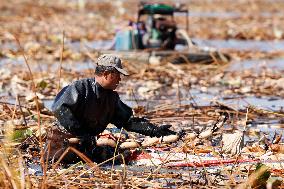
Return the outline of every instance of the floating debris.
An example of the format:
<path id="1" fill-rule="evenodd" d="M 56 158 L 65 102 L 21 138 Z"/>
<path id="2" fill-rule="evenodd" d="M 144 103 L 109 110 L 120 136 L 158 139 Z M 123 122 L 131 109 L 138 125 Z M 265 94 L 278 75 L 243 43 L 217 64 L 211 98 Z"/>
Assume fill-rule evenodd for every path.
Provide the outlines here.
<path id="1" fill-rule="evenodd" d="M 110 159 L 98 164 L 90 161 L 85 155 L 73 148 L 66 150 L 78 155 L 81 161 L 75 164 L 69 165 L 47 161 L 43 156 L 47 138 L 55 119 L 46 103 L 53 99 L 60 88 L 79 78 L 93 77 L 92 57 L 96 58 L 99 54 L 98 50 L 84 49 L 86 42 L 91 47 L 95 40 L 99 40 L 111 45 L 116 29 L 128 24 L 120 22 L 133 17 L 137 1 L 122 1 L 118 3 L 103 1 L 51 1 L 45 2 L 17 1 L 17 5 L 6 0 L 1 2 L 0 57 L 0 186 L 8 188 L 42 188 L 46 187 L 85 188 L 197 188 L 225 187 L 242 188 L 246 186 L 256 187 L 260 186 L 270 188 L 284 186 L 284 145 L 283 141 L 284 105 L 284 70 L 269 64 L 275 60 L 284 57 L 284 49 L 268 51 L 256 48 L 249 50 L 227 48 L 218 49 L 221 53 L 229 54 L 235 67 L 231 63 L 225 64 L 215 61 L 210 64 L 172 64 L 172 60 L 177 60 L 175 55 L 162 60 L 158 55 L 146 52 L 138 56 L 136 52 L 126 54 L 135 60 L 125 60 L 127 70 L 132 74 L 127 79 L 123 79 L 117 91 L 125 102 L 132 106 L 136 115 L 145 116 L 155 124 L 172 124 L 172 129 L 181 134 L 158 138 L 150 138 L 133 133 L 123 132 L 104 132 L 97 140 L 103 147 L 106 143 L 126 153 L 115 153 Z M 223 40 L 228 43 L 241 41 L 248 45 L 248 40 L 274 40 L 280 43 L 284 38 L 283 11 L 284 5 L 283 1 L 260 1 L 218 1 L 218 7 L 215 1 L 191 1 L 189 14 L 190 26 L 188 33 L 193 43 L 199 39 L 214 40 Z M 28 71 L 23 58 L 23 52 L 27 58 L 32 74 Z M 254 62 L 247 68 L 242 62 L 248 60 Z M 63 29 L 65 34 L 64 48 L 61 53 Z M 75 144 L 81 142 L 76 138 L 70 138 L 70 143 Z M 183 18 L 177 16 L 178 25 L 184 24 Z M 18 47 L 15 37 L 21 42 L 23 49 Z M 243 128 L 245 116 L 247 118 L 245 131 Z M 58 137 L 58 145 L 63 145 L 62 140 Z M 112 165 L 119 158 L 121 164 Z M 152 64 L 144 64 L 150 58 Z"/>

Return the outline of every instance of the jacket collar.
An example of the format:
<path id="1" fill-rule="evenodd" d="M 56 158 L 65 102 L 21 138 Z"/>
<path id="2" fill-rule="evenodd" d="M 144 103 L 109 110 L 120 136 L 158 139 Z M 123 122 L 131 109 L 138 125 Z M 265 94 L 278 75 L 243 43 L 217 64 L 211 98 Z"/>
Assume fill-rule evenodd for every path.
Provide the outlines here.
<path id="1" fill-rule="evenodd" d="M 108 92 L 113 90 L 103 88 L 99 83 L 95 81 L 95 78 L 93 82 L 92 81 L 92 86 L 93 90 L 95 93 L 97 98 L 99 99 L 103 94 Z"/>

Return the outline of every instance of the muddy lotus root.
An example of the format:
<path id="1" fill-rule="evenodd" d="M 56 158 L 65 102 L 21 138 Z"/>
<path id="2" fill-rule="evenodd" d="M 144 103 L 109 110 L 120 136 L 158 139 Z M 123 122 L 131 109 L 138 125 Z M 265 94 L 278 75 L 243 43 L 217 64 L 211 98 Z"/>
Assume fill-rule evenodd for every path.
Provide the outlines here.
<path id="1" fill-rule="evenodd" d="M 96 145 L 99 146 L 107 146 L 116 147 L 116 142 L 112 139 L 108 138 L 104 138 L 102 137 L 98 139 L 97 138 Z"/>
<path id="2" fill-rule="evenodd" d="M 222 136 L 222 144 L 223 142 L 222 151 L 223 153 L 233 155 L 240 154 L 241 151 L 244 146 L 244 132 L 242 131 L 236 131 L 233 133 L 224 133 Z"/>
<path id="3" fill-rule="evenodd" d="M 121 149 L 136 148 L 140 147 L 139 143 L 138 143 L 135 141 L 127 141 L 122 143 L 121 143 L 120 147 Z"/>

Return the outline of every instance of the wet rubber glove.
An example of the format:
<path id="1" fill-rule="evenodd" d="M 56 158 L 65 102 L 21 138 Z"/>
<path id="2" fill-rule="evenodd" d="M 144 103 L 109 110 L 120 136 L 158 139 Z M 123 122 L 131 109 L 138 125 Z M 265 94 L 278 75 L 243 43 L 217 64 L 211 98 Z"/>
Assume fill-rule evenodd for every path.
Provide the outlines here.
<path id="1" fill-rule="evenodd" d="M 169 129 L 172 126 L 170 125 L 163 125 L 159 127 L 158 127 L 144 118 L 132 117 L 125 126 L 125 129 L 129 131 L 136 132 L 145 135 L 153 137 L 158 137 L 170 135 L 176 134 L 177 133 Z"/>
<path id="2" fill-rule="evenodd" d="M 157 137 L 165 136 L 170 135 L 176 135 L 177 133 L 169 129 L 171 126 L 172 125 L 162 125 L 158 127 L 157 126 L 153 129 L 152 134 L 153 135 Z"/>

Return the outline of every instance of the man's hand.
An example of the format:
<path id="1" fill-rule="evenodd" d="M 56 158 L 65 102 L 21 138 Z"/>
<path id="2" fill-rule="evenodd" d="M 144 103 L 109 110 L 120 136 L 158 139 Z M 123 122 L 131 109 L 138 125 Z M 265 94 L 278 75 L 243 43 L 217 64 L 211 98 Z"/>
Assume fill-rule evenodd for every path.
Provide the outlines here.
<path id="1" fill-rule="evenodd" d="M 165 125 L 157 126 L 146 119 L 144 118 L 135 117 L 131 117 L 127 124 L 125 125 L 125 129 L 129 131 L 136 132 L 147 136 L 154 137 L 158 137 L 170 135 L 177 135 L 177 133 L 169 129 L 172 126 L 170 125 Z"/>
<path id="2" fill-rule="evenodd" d="M 169 129 L 171 126 L 172 125 L 162 125 L 158 127 L 157 125 L 153 130 L 152 135 L 158 137 L 170 135 L 176 135 L 177 133 Z"/>

